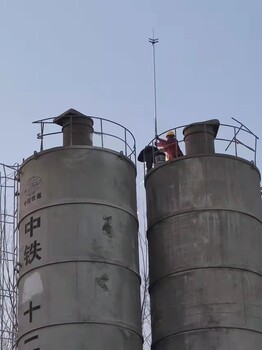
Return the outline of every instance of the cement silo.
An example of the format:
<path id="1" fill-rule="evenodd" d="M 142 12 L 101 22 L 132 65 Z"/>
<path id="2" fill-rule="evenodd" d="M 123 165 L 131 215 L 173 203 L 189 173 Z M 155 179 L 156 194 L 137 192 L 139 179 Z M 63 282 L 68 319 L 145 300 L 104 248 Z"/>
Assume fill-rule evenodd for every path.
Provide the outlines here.
<path id="1" fill-rule="evenodd" d="M 135 187 L 136 169 L 134 164 L 124 153 L 92 145 L 93 119 L 71 109 L 53 120 L 63 128 L 63 147 L 51 148 L 35 154 L 23 162 L 20 171 L 21 190 L 20 199 L 20 261 L 21 265 L 19 283 L 19 327 L 18 350 L 55 350 L 59 349 L 108 350 L 142 350 L 140 295 L 140 282 L 138 257 L 136 188 Z"/>
<path id="2" fill-rule="evenodd" d="M 148 233 L 150 268 L 150 287 L 152 326 L 152 350 L 205 350 L 209 349 L 220 350 L 260 350 L 262 346 L 262 221 L 260 187 L 260 174 L 254 163 L 238 157 L 224 154 L 216 154 L 214 150 L 214 140 L 218 127 L 218 122 L 209 122 L 192 124 L 184 129 L 186 152 L 186 156 L 156 165 L 146 176 L 145 181 L 147 200 Z"/>

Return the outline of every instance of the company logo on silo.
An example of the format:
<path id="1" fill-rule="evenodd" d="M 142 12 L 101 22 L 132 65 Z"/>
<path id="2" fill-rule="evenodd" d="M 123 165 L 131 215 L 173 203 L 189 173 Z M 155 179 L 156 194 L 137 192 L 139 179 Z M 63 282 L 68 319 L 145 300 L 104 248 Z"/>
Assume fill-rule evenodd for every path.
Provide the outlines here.
<path id="1" fill-rule="evenodd" d="M 28 197 L 24 204 L 25 205 L 29 204 L 34 201 L 41 198 L 42 196 L 42 194 L 40 190 L 42 185 L 42 181 L 41 177 L 37 176 L 32 176 L 34 177 L 29 178 L 26 184 L 26 187 L 24 193 L 26 197 Z"/>
<path id="2" fill-rule="evenodd" d="M 26 196 L 30 196 L 36 193 L 40 188 L 42 184 L 42 180 L 41 177 L 38 176 L 34 176 L 28 179 L 26 186 L 25 193 Z"/>

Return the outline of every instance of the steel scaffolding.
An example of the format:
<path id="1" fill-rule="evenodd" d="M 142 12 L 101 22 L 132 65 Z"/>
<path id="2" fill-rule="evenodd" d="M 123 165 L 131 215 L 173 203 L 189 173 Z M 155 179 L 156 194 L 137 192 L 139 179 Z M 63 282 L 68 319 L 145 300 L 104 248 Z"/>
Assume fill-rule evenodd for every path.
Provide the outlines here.
<path id="1" fill-rule="evenodd" d="M 17 286 L 18 271 L 19 267 L 18 262 L 18 198 L 19 192 L 18 188 L 19 184 L 18 177 L 18 165 L 10 166 L 4 164 L 0 164 L 0 350 L 12 350 L 16 348 L 17 324 L 17 303 L 18 299 Z"/>

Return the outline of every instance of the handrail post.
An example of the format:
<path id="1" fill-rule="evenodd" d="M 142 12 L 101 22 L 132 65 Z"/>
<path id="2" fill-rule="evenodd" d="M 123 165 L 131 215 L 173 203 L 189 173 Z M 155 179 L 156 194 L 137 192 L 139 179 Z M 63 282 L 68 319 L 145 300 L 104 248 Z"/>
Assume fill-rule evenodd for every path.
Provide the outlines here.
<path id="1" fill-rule="evenodd" d="M 40 151 L 43 151 L 43 141 L 44 135 L 43 137 L 44 131 L 44 122 L 41 121 L 40 130 L 41 134 L 40 135 L 41 139 L 40 144 Z"/>
<path id="2" fill-rule="evenodd" d="M 178 149 L 179 145 L 177 137 L 177 128 L 173 129 L 175 130 L 175 136 L 176 142 L 175 140 L 176 144 L 176 158 L 178 158 Z"/>
<path id="3" fill-rule="evenodd" d="M 103 148 L 104 147 L 103 132 L 103 121 L 101 117 L 100 120 L 100 124 L 101 138 L 101 147 Z"/>
<path id="4" fill-rule="evenodd" d="M 70 146 L 72 146 L 72 115 L 70 115 Z"/>
<path id="5" fill-rule="evenodd" d="M 125 156 L 127 156 L 127 137 L 126 128 L 124 128 L 124 134 L 125 148 Z"/>
<path id="6" fill-rule="evenodd" d="M 237 157 L 238 156 L 237 151 L 237 143 L 236 134 L 237 136 L 236 132 L 236 128 L 234 126 L 234 137 L 235 151 L 235 156 Z"/>
<path id="7" fill-rule="evenodd" d="M 133 150 L 134 154 L 135 166 L 137 166 L 136 152 L 136 142 L 134 139 L 134 152 Z M 131 159 L 132 161 L 132 158 Z"/>

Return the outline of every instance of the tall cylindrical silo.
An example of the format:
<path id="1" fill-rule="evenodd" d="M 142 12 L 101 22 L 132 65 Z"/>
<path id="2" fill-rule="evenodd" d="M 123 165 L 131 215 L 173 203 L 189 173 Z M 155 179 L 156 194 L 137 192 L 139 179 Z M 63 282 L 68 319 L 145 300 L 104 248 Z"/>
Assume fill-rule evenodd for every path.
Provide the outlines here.
<path id="1" fill-rule="evenodd" d="M 138 259 L 136 189 L 135 187 L 136 169 L 131 161 L 120 153 L 108 149 L 92 146 L 93 123 L 91 118 L 82 115 L 76 111 L 69 110 L 54 121 L 63 126 L 64 138 L 64 146 L 43 151 L 27 159 L 22 165 L 20 171 L 21 190 L 20 199 L 20 260 L 21 266 L 19 282 L 19 327 L 18 350 L 55 350 L 59 349 L 70 350 L 105 350 L 142 350 L 140 310 L 140 281 Z M 82 132 L 81 125 L 87 132 Z"/>
<path id="2" fill-rule="evenodd" d="M 212 142 L 212 129 L 218 126 L 211 123 L 208 128 L 195 124 L 184 130 L 185 141 L 190 143 L 185 147 L 193 152 L 183 157 L 158 165 L 147 174 L 145 181 L 147 200 L 148 233 L 150 268 L 150 287 L 152 326 L 152 350 L 201 350 L 205 349 L 224 350 L 260 350 L 262 345 L 262 221 L 260 187 L 260 175 L 258 169 L 250 162 L 240 158 L 223 154 L 215 154 L 213 144 L 216 133 L 214 129 Z M 197 144 L 202 137 L 207 141 L 207 148 Z M 197 147 L 201 150 L 199 154 L 194 154 Z M 209 129 L 209 136 L 204 134 Z"/>

